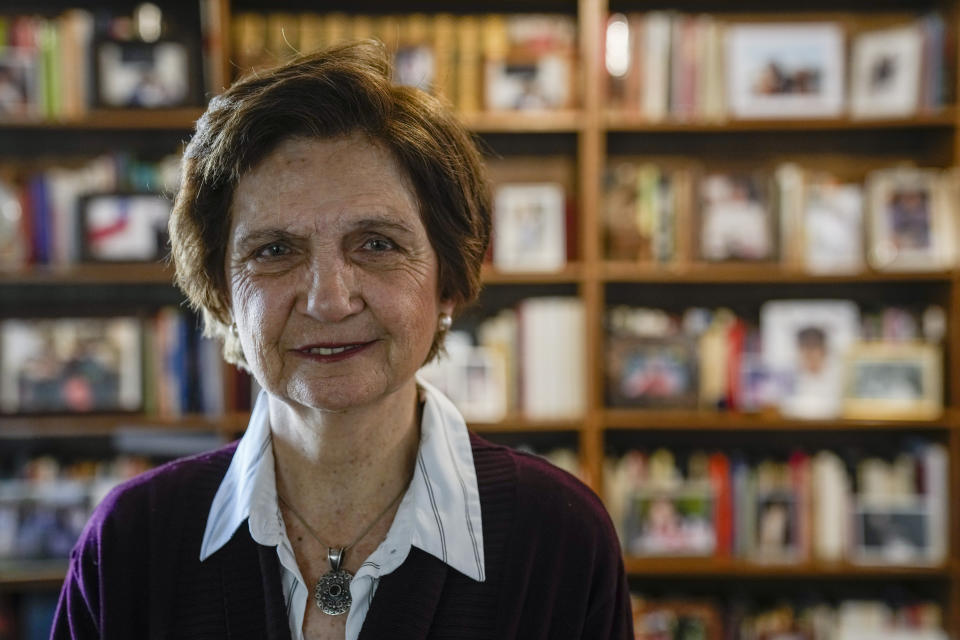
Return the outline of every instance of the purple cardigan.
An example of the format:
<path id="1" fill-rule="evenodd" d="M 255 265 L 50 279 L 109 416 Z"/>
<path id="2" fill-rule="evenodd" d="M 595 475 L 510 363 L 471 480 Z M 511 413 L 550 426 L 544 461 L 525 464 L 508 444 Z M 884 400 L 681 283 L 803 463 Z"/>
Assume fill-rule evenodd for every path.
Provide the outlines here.
<path id="1" fill-rule="evenodd" d="M 618 540 L 603 505 L 586 486 L 540 459 L 471 436 L 483 521 L 486 581 L 480 584 L 415 547 L 397 571 L 382 577 L 360 634 L 360 640 L 429 638 L 472 639 L 602 638 L 633 639 L 629 596 Z M 199 562 L 200 544 L 211 502 L 236 448 L 236 442 L 218 450 L 167 464 L 118 487 L 98 507 L 73 551 L 50 638 L 272 638 L 290 639 L 276 550 L 253 542 L 247 526 L 240 526 L 232 539 L 203 563 Z"/>

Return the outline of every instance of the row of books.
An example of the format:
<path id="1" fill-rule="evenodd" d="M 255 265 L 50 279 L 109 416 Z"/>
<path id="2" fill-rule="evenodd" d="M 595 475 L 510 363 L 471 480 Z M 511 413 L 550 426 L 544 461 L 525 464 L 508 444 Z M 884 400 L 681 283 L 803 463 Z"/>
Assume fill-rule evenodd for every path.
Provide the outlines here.
<path id="1" fill-rule="evenodd" d="M 83 261 L 105 262 L 116 261 L 155 261 L 166 253 L 166 225 L 171 203 L 166 194 L 175 193 L 179 180 L 179 157 L 172 155 L 157 162 L 143 161 L 122 152 L 97 157 L 68 165 L 58 165 L 34 172 L 7 166 L 0 169 L 0 261 L 1 270 L 14 270 L 30 264 L 71 265 Z"/>
<path id="2" fill-rule="evenodd" d="M 613 159 L 603 175 L 603 222 L 607 259 L 669 265 L 693 262 L 770 262 L 818 274 L 857 274 L 870 268 L 887 272 L 950 269 L 957 260 L 957 204 L 960 200 L 960 174 L 957 170 L 895 167 L 871 171 L 863 181 L 788 162 L 772 169 L 707 169 L 687 161 L 658 161 L 639 158 Z"/>
<path id="3" fill-rule="evenodd" d="M 134 412 L 163 417 L 177 417 L 188 413 L 219 417 L 227 412 L 249 408 L 251 386 L 248 377 L 223 364 L 219 342 L 202 337 L 195 318 L 173 307 L 161 309 L 151 317 L 100 317 L 41 319 L 7 319 L 0 321 L 0 412 L 11 414 Z M 232 398 L 231 406 L 227 406 L 227 397 Z"/>
<path id="4" fill-rule="evenodd" d="M 782 457 L 751 457 L 741 452 L 695 451 L 684 456 L 664 448 L 653 451 L 634 450 L 605 462 L 605 500 L 627 554 L 644 557 L 669 556 L 737 557 L 756 562 L 786 564 L 816 561 L 895 566 L 933 566 L 945 562 L 949 550 L 948 456 L 945 445 L 920 440 L 911 442 L 891 459 L 854 452 L 822 450 L 812 455 L 799 450 Z"/>
<path id="5" fill-rule="evenodd" d="M 605 64 L 608 82 L 608 104 L 612 110 L 633 114 L 645 121 L 721 122 L 729 118 L 809 118 L 849 116 L 858 118 L 905 117 L 942 108 L 952 97 L 948 75 L 949 45 L 944 18 L 937 13 L 870 27 L 831 21 L 738 22 L 713 15 L 657 11 L 610 15 L 605 30 Z"/>
<path id="6" fill-rule="evenodd" d="M 727 309 L 690 308 L 680 313 L 651 308 L 620 306 L 608 310 L 605 361 L 607 404 L 616 407 L 659 408 L 701 408 L 751 412 L 778 410 L 782 415 L 800 419 L 935 419 L 942 413 L 942 346 L 946 331 L 946 313 L 936 305 L 920 310 L 892 307 L 862 310 L 851 300 L 781 300 L 765 301 L 759 312 L 759 319 L 739 317 Z"/>
<path id="7" fill-rule="evenodd" d="M 469 422 L 497 422 L 511 415 L 522 415 L 529 419 L 577 419 L 585 412 L 585 380 L 584 309 L 579 297 L 534 297 L 523 300 L 513 308 L 504 309 L 476 326 L 476 339 L 468 332 L 456 330 L 448 335 L 445 354 L 422 369 L 420 374 L 447 394 Z"/>
<path id="8" fill-rule="evenodd" d="M 810 603 L 788 601 L 770 607 L 748 602 L 737 602 L 724 606 L 714 601 L 701 598 L 651 598 L 632 594 L 635 637 L 639 640 L 750 640 L 792 639 L 817 640 L 852 640 L 863 638 L 874 640 L 946 640 L 944 612 L 938 603 L 920 598 L 906 603 L 888 602 L 881 600 L 845 600 L 838 603 L 823 602 L 819 596 L 812 598 Z"/>
<path id="9" fill-rule="evenodd" d="M 187 28 L 170 19 L 155 5 L 139 6 L 131 15 L 77 8 L 67 10 L 55 17 L 32 14 L 0 15 L 0 120 L 35 120 L 78 121 L 93 108 L 164 108 L 200 105 L 202 86 L 210 72 L 209 50 L 203 52 L 201 65 L 196 62 L 201 56 L 200 44 Z M 211 40 L 206 21 L 202 20 L 201 28 Z"/>
<path id="10" fill-rule="evenodd" d="M 300 52 L 307 52 L 351 39 L 376 38 L 384 43 L 393 56 L 395 82 L 436 92 L 447 100 L 460 112 L 567 109 L 575 105 L 578 91 L 577 72 L 576 22 L 572 16 L 549 14 L 499 14 L 467 15 L 439 14 L 375 15 L 332 13 L 263 13 L 239 12 L 232 21 L 233 59 L 240 71 L 274 65 Z"/>

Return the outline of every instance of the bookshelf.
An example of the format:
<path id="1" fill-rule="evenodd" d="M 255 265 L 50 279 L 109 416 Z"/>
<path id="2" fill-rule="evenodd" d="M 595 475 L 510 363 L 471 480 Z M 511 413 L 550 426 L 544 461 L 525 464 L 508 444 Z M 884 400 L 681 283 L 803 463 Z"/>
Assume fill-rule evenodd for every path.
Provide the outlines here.
<path id="1" fill-rule="evenodd" d="M 889 437 L 920 433 L 946 445 L 950 462 L 950 505 L 960 493 L 960 376 L 948 373 L 960 360 L 960 272 L 955 268 L 912 272 L 866 271 L 853 275 L 812 275 L 800 269 L 776 264 L 707 264 L 694 261 L 660 266 L 605 259 L 603 236 L 603 172 L 609 158 L 631 155 L 701 157 L 714 162 L 729 154 L 760 164 L 771 158 L 796 157 L 840 167 L 860 163 L 873 168 L 903 159 L 934 166 L 960 165 L 960 113 L 954 106 L 905 118 L 728 119 L 714 122 L 665 120 L 654 122 L 635 114 L 607 109 L 602 35 L 609 13 L 657 10 L 706 11 L 738 20 L 748 8 L 734 2 L 619 2 L 615 0 L 555 1 L 544 3 L 470 3 L 456 13 L 554 12 L 576 17 L 578 69 L 577 100 L 574 107 L 535 113 L 464 111 L 462 121 L 492 147 L 532 154 L 572 156 L 575 164 L 576 258 L 559 271 L 504 273 L 488 265 L 482 273 L 488 292 L 513 291 L 507 297 L 559 291 L 577 296 L 586 310 L 584 332 L 586 385 L 585 412 L 577 419 L 535 420 L 513 413 L 498 422 L 472 424 L 476 431 L 498 437 L 518 434 L 559 435 L 576 443 L 586 481 L 603 495 L 603 462 L 613 443 L 648 442 L 664 433 L 691 440 L 730 437 L 808 440 L 838 434 L 871 443 Z M 679 409 L 622 409 L 605 406 L 605 312 L 612 303 L 635 296 L 650 301 L 671 291 L 684 303 L 702 298 L 720 300 L 734 292 L 754 306 L 789 289 L 801 295 L 847 296 L 870 302 L 892 290 L 894 298 L 928 300 L 946 307 L 949 325 L 945 342 L 945 412 L 934 421 L 792 420 L 770 412 L 755 414 Z M 960 509 L 951 509 L 948 560 L 935 566 L 877 566 L 816 562 L 762 564 L 739 558 L 625 558 L 633 585 L 663 578 L 719 594 L 733 581 L 780 584 L 798 581 L 815 585 L 859 580 L 869 585 L 887 581 L 922 586 L 942 604 L 949 633 L 960 634 Z M 45 152 L 68 138 L 71 155 L 102 133 L 130 147 L 156 147 L 156 134 L 162 131 L 170 152 L 187 136 L 203 107 L 190 106 L 164 109 L 93 109 L 81 116 L 49 120 L 0 118 L 0 142 L 10 140 L 3 162 L 37 155 L 26 143 L 42 139 Z M 98 299 L 109 305 L 109 291 L 122 284 L 126 291 L 144 284 L 161 288 L 170 282 L 170 270 L 162 265 L 72 265 L 0 270 L 0 305 L 34 303 L 46 316 L 56 312 L 54 302 L 37 303 L 75 286 L 99 290 Z M 247 414 L 232 410 L 215 419 L 191 414 L 181 417 L 113 413 L 93 416 L 0 416 L 0 441 L 34 438 L 105 436 L 122 429 L 176 429 L 232 435 L 243 431 Z M 797 1 L 785 12 L 757 2 L 750 16 L 782 21 L 833 19 L 862 27 L 941 7 L 955 41 L 960 25 L 958 3 L 867 2 L 844 0 L 837 7 L 825 2 L 808 11 Z M 270 4 L 251 0 L 199 0 L 197 4 L 212 20 L 206 93 L 213 94 L 234 74 L 230 22 L 239 12 L 272 12 Z M 42 588 L 55 589 L 63 575 L 63 565 L 0 567 L 0 593 Z M 382 14 L 396 10 L 386 2 L 366 2 L 350 7 L 341 2 L 332 8 L 352 13 Z M 411 2 L 410 11 L 448 11 L 442 3 Z M 279 7 L 293 12 L 314 10 L 293 0 Z M 141 309 L 168 303 L 169 293 L 159 302 L 141 302 Z M 0 315 L 29 314 L 32 310 L 19 308 Z"/>

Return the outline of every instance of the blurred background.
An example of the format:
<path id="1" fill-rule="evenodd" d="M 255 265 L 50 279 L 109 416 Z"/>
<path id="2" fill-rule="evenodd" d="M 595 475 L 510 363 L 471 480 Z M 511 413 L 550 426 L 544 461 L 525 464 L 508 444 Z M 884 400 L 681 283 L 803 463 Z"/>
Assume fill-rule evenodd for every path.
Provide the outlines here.
<path id="1" fill-rule="evenodd" d="M 488 159 L 494 204 L 494 233 L 480 301 L 455 322 L 444 356 L 421 373 L 454 399 L 473 429 L 496 441 L 535 452 L 580 477 L 603 497 L 621 537 L 639 639 L 777 640 L 932 639 L 960 638 L 960 472 L 960 328 L 959 306 L 960 115 L 957 110 L 958 0 L 805 1 L 657 0 L 382 1 L 210 0 L 171 2 L 7 0 L 0 9 L 0 640 L 46 638 L 70 550 L 94 505 L 116 484 L 151 467 L 237 438 L 245 427 L 256 382 L 221 361 L 218 345 L 204 338 L 165 266 L 166 221 L 179 178 L 179 155 L 207 101 L 235 78 L 347 38 L 378 38 L 393 56 L 395 81 L 429 90 L 449 104 L 478 138 Z"/>

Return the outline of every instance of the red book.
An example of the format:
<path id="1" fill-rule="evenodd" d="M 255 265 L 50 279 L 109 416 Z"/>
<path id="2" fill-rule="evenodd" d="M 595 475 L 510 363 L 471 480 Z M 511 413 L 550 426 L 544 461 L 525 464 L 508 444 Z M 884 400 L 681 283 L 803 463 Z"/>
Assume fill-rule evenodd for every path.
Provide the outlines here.
<path id="1" fill-rule="evenodd" d="M 730 466 L 729 460 L 725 454 L 717 452 L 710 455 L 708 463 L 708 474 L 715 498 L 714 515 L 714 521 L 716 540 L 716 555 L 725 557 L 730 555 L 732 551 L 733 527 L 733 511 Z"/>

